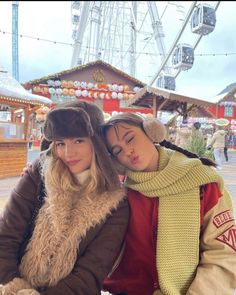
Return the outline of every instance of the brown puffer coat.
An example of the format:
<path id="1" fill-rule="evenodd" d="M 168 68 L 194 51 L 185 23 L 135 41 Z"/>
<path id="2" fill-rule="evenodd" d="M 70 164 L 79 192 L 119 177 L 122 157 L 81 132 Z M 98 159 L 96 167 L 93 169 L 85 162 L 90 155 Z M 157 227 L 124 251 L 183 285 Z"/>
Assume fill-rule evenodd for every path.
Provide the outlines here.
<path id="1" fill-rule="evenodd" d="M 15 295 L 20 289 L 37 290 L 35 294 L 54 295 L 95 295 L 100 294 L 102 283 L 104 279 L 110 271 L 121 248 L 129 217 L 129 209 L 127 200 L 125 196 L 125 192 L 121 189 L 111 193 L 106 193 L 88 198 L 81 198 L 76 203 L 70 203 L 74 206 L 67 206 L 69 198 L 61 195 L 60 191 L 53 190 L 56 195 L 46 197 L 45 202 L 37 214 L 35 225 L 31 239 L 26 241 L 27 247 L 19 264 L 21 253 L 21 246 L 38 202 L 37 198 L 41 179 L 39 171 L 39 160 L 36 160 L 21 179 L 11 195 L 0 220 L 0 283 L 9 288 L 9 295 L 13 290 Z M 21 294 L 30 294 L 26 292 Z"/>

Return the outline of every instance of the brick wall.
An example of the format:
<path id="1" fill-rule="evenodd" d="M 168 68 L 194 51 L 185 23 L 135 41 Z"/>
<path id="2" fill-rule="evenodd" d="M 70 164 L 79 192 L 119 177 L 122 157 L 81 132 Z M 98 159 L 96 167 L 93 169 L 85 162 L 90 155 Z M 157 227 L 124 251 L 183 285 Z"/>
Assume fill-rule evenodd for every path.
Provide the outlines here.
<path id="1" fill-rule="evenodd" d="M 27 142 L 0 142 L 0 178 L 5 178 L 9 177 L 18 176 L 21 174 L 22 170 L 26 165 L 27 161 Z"/>

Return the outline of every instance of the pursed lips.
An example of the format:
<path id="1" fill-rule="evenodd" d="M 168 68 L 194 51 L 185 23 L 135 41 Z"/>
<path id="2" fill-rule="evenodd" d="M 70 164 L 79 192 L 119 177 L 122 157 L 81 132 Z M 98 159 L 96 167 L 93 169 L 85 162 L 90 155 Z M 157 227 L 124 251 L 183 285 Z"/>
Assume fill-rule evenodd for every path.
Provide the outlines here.
<path id="1" fill-rule="evenodd" d="M 130 159 L 130 160 L 132 164 L 136 164 L 139 160 L 139 156 L 132 156 Z"/>

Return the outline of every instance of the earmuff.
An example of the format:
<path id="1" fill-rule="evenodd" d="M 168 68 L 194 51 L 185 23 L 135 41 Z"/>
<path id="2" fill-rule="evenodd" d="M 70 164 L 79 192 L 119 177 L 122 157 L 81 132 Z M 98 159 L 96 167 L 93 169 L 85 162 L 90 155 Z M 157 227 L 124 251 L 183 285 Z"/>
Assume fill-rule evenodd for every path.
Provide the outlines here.
<path id="1" fill-rule="evenodd" d="M 149 138 L 150 138 L 153 143 L 159 143 L 166 139 L 167 135 L 167 131 L 165 125 L 158 120 L 158 119 L 153 118 L 151 119 L 145 119 L 143 122 L 143 127 L 144 131 Z"/>

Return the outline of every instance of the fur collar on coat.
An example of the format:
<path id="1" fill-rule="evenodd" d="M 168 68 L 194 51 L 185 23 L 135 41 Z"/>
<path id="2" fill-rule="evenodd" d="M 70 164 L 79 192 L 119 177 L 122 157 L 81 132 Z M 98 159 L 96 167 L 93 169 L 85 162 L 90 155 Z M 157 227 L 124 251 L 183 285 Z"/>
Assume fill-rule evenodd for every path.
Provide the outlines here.
<path id="1" fill-rule="evenodd" d="M 72 271 L 77 259 L 77 252 L 79 248 L 81 240 L 86 237 L 88 230 L 94 227 L 98 224 L 105 221 L 112 211 L 118 207 L 120 201 L 124 199 L 125 191 L 121 189 L 111 193 L 107 192 L 98 195 L 80 196 L 79 192 L 70 194 L 50 185 L 46 180 L 46 186 L 47 196 L 44 204 L 41 208 L 37 217 L 33 234 L 28 244 L 20 265 L 20 270 L 21 276 L 27 280 L 33 287 L 46 286 L 52 286 L 56 285 L 58 281 L 66 277 Z"/>

